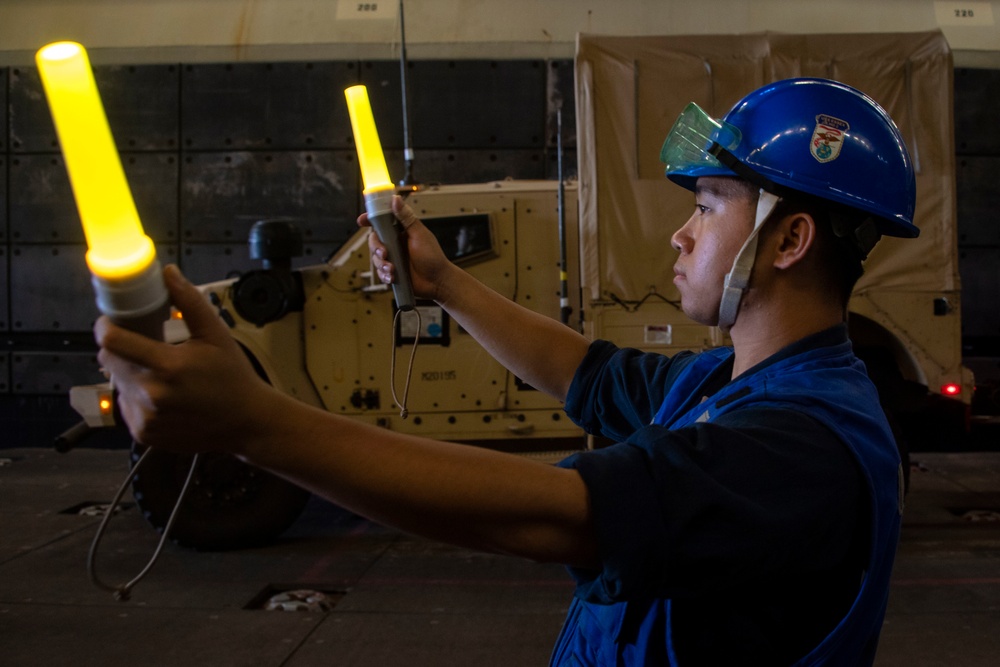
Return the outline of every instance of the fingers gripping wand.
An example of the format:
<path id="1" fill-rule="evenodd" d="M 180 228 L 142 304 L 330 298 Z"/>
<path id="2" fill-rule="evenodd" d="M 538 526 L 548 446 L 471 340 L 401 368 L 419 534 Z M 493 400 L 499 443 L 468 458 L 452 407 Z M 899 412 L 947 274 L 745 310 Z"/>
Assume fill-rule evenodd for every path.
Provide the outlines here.
<path id="1" fill-rule="evenodd" d="M 395 189 L 389 175 L 373 116 L 366 87 L 361 84 L 346 89 L 345 93 L 364 184 L 363 192 L 369 221 L 397 268 L 393 289 L 398 308 L 403 311 L 413 310 L 415 305 L 410 276 L 406 247 L 401 238 L 403 228 L 392 212 L 391 204 Z"/>
<path id="2" fill-rule="evenodd" d="M 86 257 L 99 310 L 121 326 L 158 340 L 163 340 L 163 325 L 170 315 L 170 301 L 152 240 L 144 233 L 104 111 L 85 48 L 74 42 L 56 42 L 43 47 L 36 55 L 36 61 L 57 133 L 88 246 Z M 91 579 L 98 587 L 114 592 L 118 599 L 128 599 L 130 590 L 150 569 L 161 551 L 177 512 L 176 507 L 163 533 L 160 544 L 146 568 L 132 581 L 117 587 L 108 586 L 97 578 L 94 563 L 97 547 L 106 525 L 132 478 L 146 459 L 145 453 L 123 484 L 109 507 L 91 546 L 88 563 Z M 189 483 L 197 460 L 196 456 L 188 476 Z M 188 486 L 186 482 L 177 506 Z"/>

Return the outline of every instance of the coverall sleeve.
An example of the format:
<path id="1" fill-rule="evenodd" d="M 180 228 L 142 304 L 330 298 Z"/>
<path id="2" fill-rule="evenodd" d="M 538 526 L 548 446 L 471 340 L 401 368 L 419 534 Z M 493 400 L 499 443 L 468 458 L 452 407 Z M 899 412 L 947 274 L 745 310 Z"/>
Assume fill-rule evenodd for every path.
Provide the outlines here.
<path id="1" fill-rule="evenodd" d="M 693 353 L 683 352 L 673 357 L 648 353 L 629 348 L 619 348 L 607 341 L 597 340 L 592 343 L 572 382 L 567 396 L 566 411 L 572 420 L 589 433 L 620 441 L 651 422 L 674 378 L 688 360 L 694 358 Z"/>

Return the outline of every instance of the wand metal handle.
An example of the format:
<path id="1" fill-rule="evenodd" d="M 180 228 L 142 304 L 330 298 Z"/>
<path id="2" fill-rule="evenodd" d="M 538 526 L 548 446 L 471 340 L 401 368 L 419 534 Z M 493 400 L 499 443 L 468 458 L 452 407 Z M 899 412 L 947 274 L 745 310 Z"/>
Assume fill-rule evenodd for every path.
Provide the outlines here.
<path id="1" fill-rule="evenodd" d="M 395 277 L 392 286 L 397 306 L 401 311 L 409 311 L 416 308 L 411 279 L 407 247 L 403 240 L 404 228 L 391 210 L 392 190 L 380 190 L 364 195 L 369 222 L 388 252 L 388 258 L 396 267 Z"/>
<path id="2" fill-rule="evenodd" d="M 170 304 L 159 261 L 155 259 L 150 265 L 136 275 L 120 279 L 110 279 L 92 275 L 92 281 L 99 310 L 118 325 L 159 341 L 164 339 L 163 328 L 164 322 L 170 319 Z"/>

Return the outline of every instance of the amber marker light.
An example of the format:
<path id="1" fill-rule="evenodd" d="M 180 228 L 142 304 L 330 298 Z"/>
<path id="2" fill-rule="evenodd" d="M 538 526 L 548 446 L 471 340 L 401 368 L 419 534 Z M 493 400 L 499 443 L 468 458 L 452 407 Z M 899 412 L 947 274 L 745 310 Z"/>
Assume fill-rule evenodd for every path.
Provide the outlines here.
<path id="1" fill-rule="evenodd" d="M 44 47 L 36 53 L 36 61 L 59 140 L 88 246 L 86 261 L 91 272 L 99 309 L 119 323 L 157 338 L 162 338 L 162 321 L 168 318 L 168 297 L 152 240 L 144 233 L 105 114 L 86 51 L 82 45 L 74 42 L 55 42 Z"/>
<path id="2" fill-rule="evenodd" d="M 404 230 L 392 212 L 391 203 L 396 190 L 390 178 L 373 115 L 366 87 L 361 84 L 346 89 L 345 93 L 363 180 L 365 204 L 370 222 L 398 268 L 393 289 L 398 308 L 405 311 L 412 310 L 415 304 L 411 286 L 405 245 L 401 243 L 400 237 Z"/>

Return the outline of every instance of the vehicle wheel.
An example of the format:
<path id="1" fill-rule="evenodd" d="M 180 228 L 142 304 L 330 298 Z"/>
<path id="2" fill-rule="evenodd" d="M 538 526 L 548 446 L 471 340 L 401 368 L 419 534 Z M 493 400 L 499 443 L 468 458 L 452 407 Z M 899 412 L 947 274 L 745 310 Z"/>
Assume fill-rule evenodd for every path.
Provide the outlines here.
<path id="1" fill-rule="evenodd" d="M 275 475 L 244 463 L 229 454 L 201 454 L 195 473 L 170 534 L 170 539 L 181 546 L 199 550 L 214 551 L 251 547 L 268 542 L 282 533 L 298 518 L 310 497 L 309 492 Z M 146 519 L 158 532 L 162 532 L 169 519 L 189 471 L 193 456 L 154 450 L 143 464 L 132 483 L 134 499 Z M 132 442 L 131 460 L 133 467 L 147 448 Z"/>

